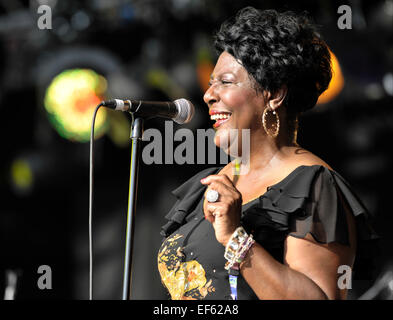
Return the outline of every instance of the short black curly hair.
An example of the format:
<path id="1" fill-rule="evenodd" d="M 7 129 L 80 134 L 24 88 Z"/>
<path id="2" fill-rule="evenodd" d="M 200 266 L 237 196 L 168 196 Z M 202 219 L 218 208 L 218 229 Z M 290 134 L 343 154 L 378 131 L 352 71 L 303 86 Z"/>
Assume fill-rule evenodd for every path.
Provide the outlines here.
<path id="1" fill-rule="evenodd" d="M 305 14 L 298 14 L 289 11 L 282 13 L 272 10 L 261 11 L 252 7 L 247 7 L 240 10 L 237 15 L 229 19 L 222 24 L 220 30 L 216 33 L 214 45 L 219 53 L 226 51 L 240 61 L 250 75 L 254 78 L 261 89 L 274 93 L 285 85 L 288 89 L 284 104 L 287 109 L 288 114 L 295 115 L 312 108 L 316 103 L 320 94 L 328 88 L 332 75 L 330 54 L 326 44 L 319 35 L 315 26 Z"/>

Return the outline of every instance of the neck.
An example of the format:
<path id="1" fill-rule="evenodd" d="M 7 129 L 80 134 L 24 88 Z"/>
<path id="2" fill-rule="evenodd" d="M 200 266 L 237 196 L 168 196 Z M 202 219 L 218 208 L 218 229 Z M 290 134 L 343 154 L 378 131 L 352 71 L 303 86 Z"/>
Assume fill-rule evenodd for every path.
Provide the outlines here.
<path id="1" fill-rule="evenodd" d="M 251 133 L 250 140 L 250 150 L 249 157 L 242 157 L 242 161 L 241 172 L 254 172 L 275 167 L 281 163 L 288 156 L 290 148 L 297 146 L 297 142 L 293 140 L 293 135 L 288 133 L 288 128 L 285 126 L 281 126 L 279 134 L 276 138 L 272 138 L 265 133 L 263 129 L 258 130 L 257 132 Z"/>

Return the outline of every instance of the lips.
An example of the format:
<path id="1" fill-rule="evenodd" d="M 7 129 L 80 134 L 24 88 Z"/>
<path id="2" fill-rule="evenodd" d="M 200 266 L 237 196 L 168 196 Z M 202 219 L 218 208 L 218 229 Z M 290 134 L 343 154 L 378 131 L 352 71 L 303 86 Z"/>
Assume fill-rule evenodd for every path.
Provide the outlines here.
<path id="1" fill-rule="evenodd" d="M 211 120 L 216 121 L 213 125 L 213 128 L 217 128 L 218 127 L 229 120 L 231 116 L 232 113 L 231 112 L 215 110 L 212 110 L 209 112 Z"/>

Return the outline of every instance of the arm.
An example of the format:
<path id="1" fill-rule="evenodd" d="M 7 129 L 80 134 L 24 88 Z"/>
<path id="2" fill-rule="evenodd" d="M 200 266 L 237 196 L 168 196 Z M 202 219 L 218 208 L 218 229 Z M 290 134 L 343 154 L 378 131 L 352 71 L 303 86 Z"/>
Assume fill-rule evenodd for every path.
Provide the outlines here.
<path id="1" fill-rule="evenodd" d="M 260 299 L 336 299 L 345 297 L 345 290 L 339 290 L 337 284 L 338 275 L 337 270 L 340 265 L 345 264 L 352 266 L 354 255 L 354 246 L 345 246 L 337 243 L 319 244 L 308 234 L 303 240 L 288 235 L 284 245 L 284 265 L 277 261 L 260 245 L 255 243 L 249 251 L 241 265 L 241 274 Z M 221 193 L 218 203 L 204 203 L 204 210 L 206 217 L 212 224 L 215 230 L 217 240 L 225 246 L 236 227 L 240 225 L 241 195 L 226 176 L 212 175 L 202 182 Z"/>
<path id="2" fill-rule="evenodd" d="M 263 247 L 256 243 L 251 248 L 241 266 L 241 274 L 256 294 L 261 299 L 338 299 L 343 297 L 346 293 L 340 291 L 337 286 L 337 280 L 338 276 L 337 271 L 339 266 L 346 263 L 350 248 L 336 243 L 325 245 L 319 244 L 308 235 L 305 239 L 299 239 L 288 235 L 285 243 L 284 264 L 278 263 Z"/>

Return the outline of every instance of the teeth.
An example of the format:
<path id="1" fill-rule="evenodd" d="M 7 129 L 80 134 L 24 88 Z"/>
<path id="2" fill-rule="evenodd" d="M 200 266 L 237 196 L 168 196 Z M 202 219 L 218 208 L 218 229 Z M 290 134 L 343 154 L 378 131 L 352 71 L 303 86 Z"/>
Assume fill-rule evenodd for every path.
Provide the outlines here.
<path id="1" fill-rule="evenodd" d="M 211 115 L 211 120 L 217 120 L 228 119 L 230 116 L 230 114 L 213 114 L 215 115 Z"/>

